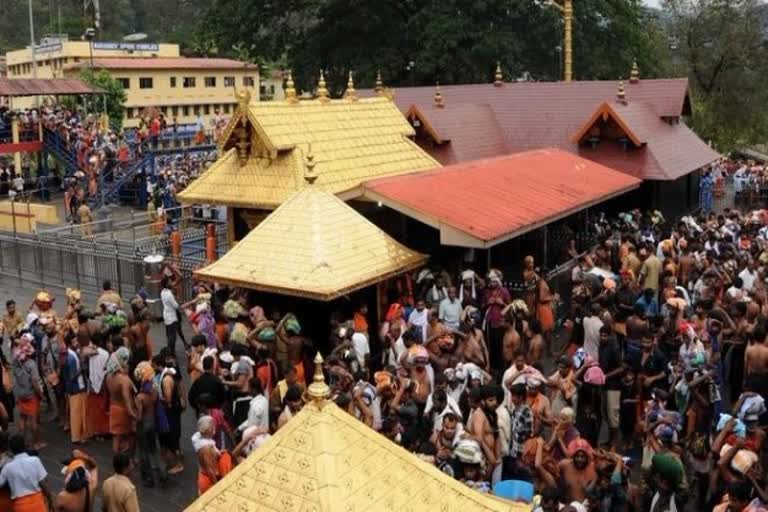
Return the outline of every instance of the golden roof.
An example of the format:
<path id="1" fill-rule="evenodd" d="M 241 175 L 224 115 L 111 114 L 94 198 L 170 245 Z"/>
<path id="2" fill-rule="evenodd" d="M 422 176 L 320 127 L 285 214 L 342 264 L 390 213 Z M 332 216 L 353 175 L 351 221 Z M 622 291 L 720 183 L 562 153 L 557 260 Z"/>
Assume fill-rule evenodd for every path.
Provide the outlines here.
<path id="1" fill-rule="evenodd" d="M 335 196 L 318 188 L 322 179 L 316 185 L 308 185 L 286 201 L 221 258 L 217 261 L 194 273 L 200 279 L 277 293 L 328 301 L 353 291 L 422 265 L 427 257 L 400 244 Z M 234 158 L 230 152 L 226 158 Z"/>
<path id="2" fill-rule="evenodd" d="M 351 191 L 368 179 L 391 176 L 437 167 L 441 165 L 407 137 L 415 135 L 413 129 L 393 102 L 383 97 L 356 100 L 332 100 L 322 103 L 318 100 L 294 102 L 255 102 L 245 109 L 239 107 L 223 134 L 220 159 L 178 195 L 184 203 L 216 204 L 249 208 L 275 209 L 304 185 L 302 161 L 310 143 L 317 163 L 318 187 L 337 195 Z M 248 125 L 249 157 L 242 165 L 228 148 L 232 148 L 231 139 L 244 124 Z"/>
<path id="3" fill-rule="evenodd" d="M 269 440 L 190 506 L 186 512 L 278 511 L 283 512 L 378 512 L 407 511 L 473 512 L 488 511 L 522 512 L 530 510 L 530 506 L 501 500 L 475 491 L 448 476 L 387 439 L 318 394 L 308 404 Z M 315 379 L 318 389 L 324 385 L 321 371 Z"/>

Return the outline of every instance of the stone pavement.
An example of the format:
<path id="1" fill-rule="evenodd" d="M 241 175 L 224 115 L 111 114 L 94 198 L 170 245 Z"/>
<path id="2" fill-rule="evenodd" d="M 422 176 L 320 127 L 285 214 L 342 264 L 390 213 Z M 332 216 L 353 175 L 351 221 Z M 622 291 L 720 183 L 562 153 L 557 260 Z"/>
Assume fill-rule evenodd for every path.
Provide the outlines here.
<path id="1" fill-rule="evenodd" d="M 133 471 L 131 478 L 138 491 L 141 512 L 173 512 L 180 511 L 193 502 L 197 495 L 196 479 L 197 471 L 197 464 L 190 438 L 196 427 L 195 412 L 189 409 L 182 416 L 182 437 L 181 442 L 184 459 L 185 471 L 179 474 L 172 476 L 165 487 L 146 488 L 142 483 L 138 469 Z M 63 488 L 62 461 L 70 455 L 74 446 L 70 441 L 68 433 L 61 431 L 54 419 L 55 411 L 46 409 L 44 404 L 41 423 L 42 436 L 47 445 L 40 453 L 40 457 L 49 475 L 49 484 L 55 495 Z M 27 287 L 19 287 L 17 280 L 2 278 L 0 282 L 0 309 L 4 310 L 5 300 L 15 299 L 22 314 L 38 289 Z M 97 460 L 101 481 L 113 474 L 112 463 L 111 440 L 90 441 L 79 447 Z M 165 335 L 162 323 L 152 325 L 151 336 L 157 350 L 165 345 Z M 57 289 L 50 289 L 56 298 L 55 307 L 60 312 L 64 309 L 64 291 Z M 177 355 L 181 364 L 185 367 L 186 357 L 180 351 Z M 95 297 L 84 297 L 86 304 L 95 304 Z M 101 511 L 100 499 L 98 496 L 95 510 Z M 192 336 L 186 324 L 184 331 L 188 338 Z M 186 371 L 182 371 L 184 378 L 187 379 Z M 188 390 L 189 381 L 184 382 Z"/>

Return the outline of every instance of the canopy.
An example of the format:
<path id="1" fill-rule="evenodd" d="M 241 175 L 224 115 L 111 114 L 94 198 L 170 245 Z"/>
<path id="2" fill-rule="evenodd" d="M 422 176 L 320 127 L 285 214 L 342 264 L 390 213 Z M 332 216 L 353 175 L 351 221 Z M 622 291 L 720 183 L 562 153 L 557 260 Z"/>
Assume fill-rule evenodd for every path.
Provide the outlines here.
<path id="1" fill-rule="evenodd" d="M 327 301 L 422 265 L 428 258 L 400 244 L 335 196 L 312 185 L 308 185 L 285 202 L 220 259 L 195 273 L 199 279 L 276 293 Z"/>
<path id="2" fill-rule="evenodd" d="M 467 247 L 488 248 L 638 187 L 642 182 L 638 179 L 562 150 L 548 149 L 525 152 L 497 158 L 469 162 L 403 176 L 369 181 L 362 185 L 363 195 L 440 230 L 441 244 Z"/>
<path id="3" fill-rule="evenodd" d="M 16 79 L 0 78 L 0 96 L 11 97 L 36 96 L 82 95 L 97 94 L 101 93 L 101 91 L 94 89 L 86 83 L 80 80 L 74 79 Z"/>
<path id="4" fill-rule="evenodd" d="M 191 505 L 185 512 L 279 511 L 350 512 L 434 511 L 447 512 L 528 512 L 531 506 L 503 500 L 472 490 L 376 432 L 314 391 L 320 386 L 328 393 L 321 370 L 315 372 L 315 382 L 309 387 L 308 394 L 314 398 L 270 439 Z M 317 366 L 322 364 L 322 358 L 315 358 Z"/>

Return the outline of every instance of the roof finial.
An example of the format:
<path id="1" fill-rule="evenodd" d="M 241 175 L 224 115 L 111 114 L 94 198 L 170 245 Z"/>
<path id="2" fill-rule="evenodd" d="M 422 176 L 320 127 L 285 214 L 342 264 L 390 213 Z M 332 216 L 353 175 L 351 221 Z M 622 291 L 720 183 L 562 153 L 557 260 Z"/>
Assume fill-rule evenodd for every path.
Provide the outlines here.
<path id="1" fill-rule="evenodd" d="M 244 89 L 236 90 L 235 95 L 239 105 L 243 109 L 247 109 L 250 102 L 251 96 L 250 91 L 246 88 L 242 88 Z"/>
<path id="2" fill-rule="evenodd" d="M 494 77 L 494 86 L 499 87 L 503 85 L 504 84 L 503 80 L 503 76 L 501 67 L 500 62 L 497 62 L 497 65 Z"/>
<path id="3" fill-rule="evenodd" d="M 640 80 L 640 75 L 638 66 L 636 60 L 633 60 L 632 68 L 631 69 L 630 78 L 629 82 L 632 84 L 637 84 Z"/>
<path id="4" fill-rule="evenodd" d="M 285 91 L 285 99 L 288 103 L 293 104 L 298 103 L 297 93 L 295 88 L 295 84 L 292 77 L 292 70 L 289 69 L 287 72 L 287 77 Z"/>
<path id="5" fill-rule="evenodd" d="M 439 82 L 436 83 L 436 88 L 435 93 L 433 98 L 434 102 L 434 106 L 438 108 L 444 108 L 443 98 L 439 84 Z"/>
<path id="6" fill-rule="evenodd" d="M 305 166 L 306 168 L 304 178 L 307 183 L 311 185 L 316 181 L 318 177 L 315 171 L 316 163 L 312 151 L 312 147 L 311 143 L 308 143 L 308 149 L 307 149 Z"/>
<path id="7" fill-rule="evenodd" d="M 617 96 L 617 102 L 622 104 L 626 104 L 627 103 L 626 98 L 626 93 L 623 80 L 620 80 L 618 85 Z"/>
<path id="8" fill-rule="evenodd" d="M 377 75 L 375 85 L 375 91 L 377 95 L 382 96 L 384 93 L 384 89 L 381 72 L 380 70 L 377 70 Z"/>
<path id="9" fill-rule="evenodd" d="M 313 400 L 318 408 L 321 409 L 330 393 L 330 387 L 326 384 L 323 371 L 323 358 L 319 352 L 318 352 L 314 358 L 315 370 L 313 378 L 313 382 L 308 388 L 308 394 Z"/>
<path id="10" fill-rule="evenodd" d="M 347 88 L 344 95 L 345 99 L 348 99 L 354 102 L 358 100 L 354 84 L 353 73 L 350 69 L 349 76 L 347 84 Z"/>
<path id="11" fill-rule="evenodd" d="M 320 75 L 318 83 L 317 92 L 317 97 L 321 103 L 327 103 L 330 101 L 327 87 L 322 68 L 320 71 Z"/>

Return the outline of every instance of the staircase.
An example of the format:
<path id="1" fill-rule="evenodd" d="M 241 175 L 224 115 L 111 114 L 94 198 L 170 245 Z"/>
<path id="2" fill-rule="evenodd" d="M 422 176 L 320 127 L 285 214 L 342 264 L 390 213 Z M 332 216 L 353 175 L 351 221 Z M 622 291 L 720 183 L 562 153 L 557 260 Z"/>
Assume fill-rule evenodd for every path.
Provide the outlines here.
<path id="1" fill-rule="evenodd" d="M 76 159 L 69 150 L 65 141 L 59 134 L 54 131 L 47 129 L 43 129 L 43 148 L 49 153 L 64 167 L 63 176 L 70 176 L 78 170 L 78 167 Z"/>
<path id="2" fill-rule="evenodd" d="M 115 203 L 119 202 L 121 190 L 135 178 L 140 173 L 145 169 L 148 173 L 154 170 L 155 164 L 155 155 L 151 152 L 145 152 L 134 160 L 129 162 L 124 165 L 118 164 L 107 174 L 102 173 L 100 187 L 100 192 L 95 199 L 93 207 L 98 208 L 106 204 Z M 106 181 L 106 178 L 110 175 L 115 178 L 111 181 Z"/>

